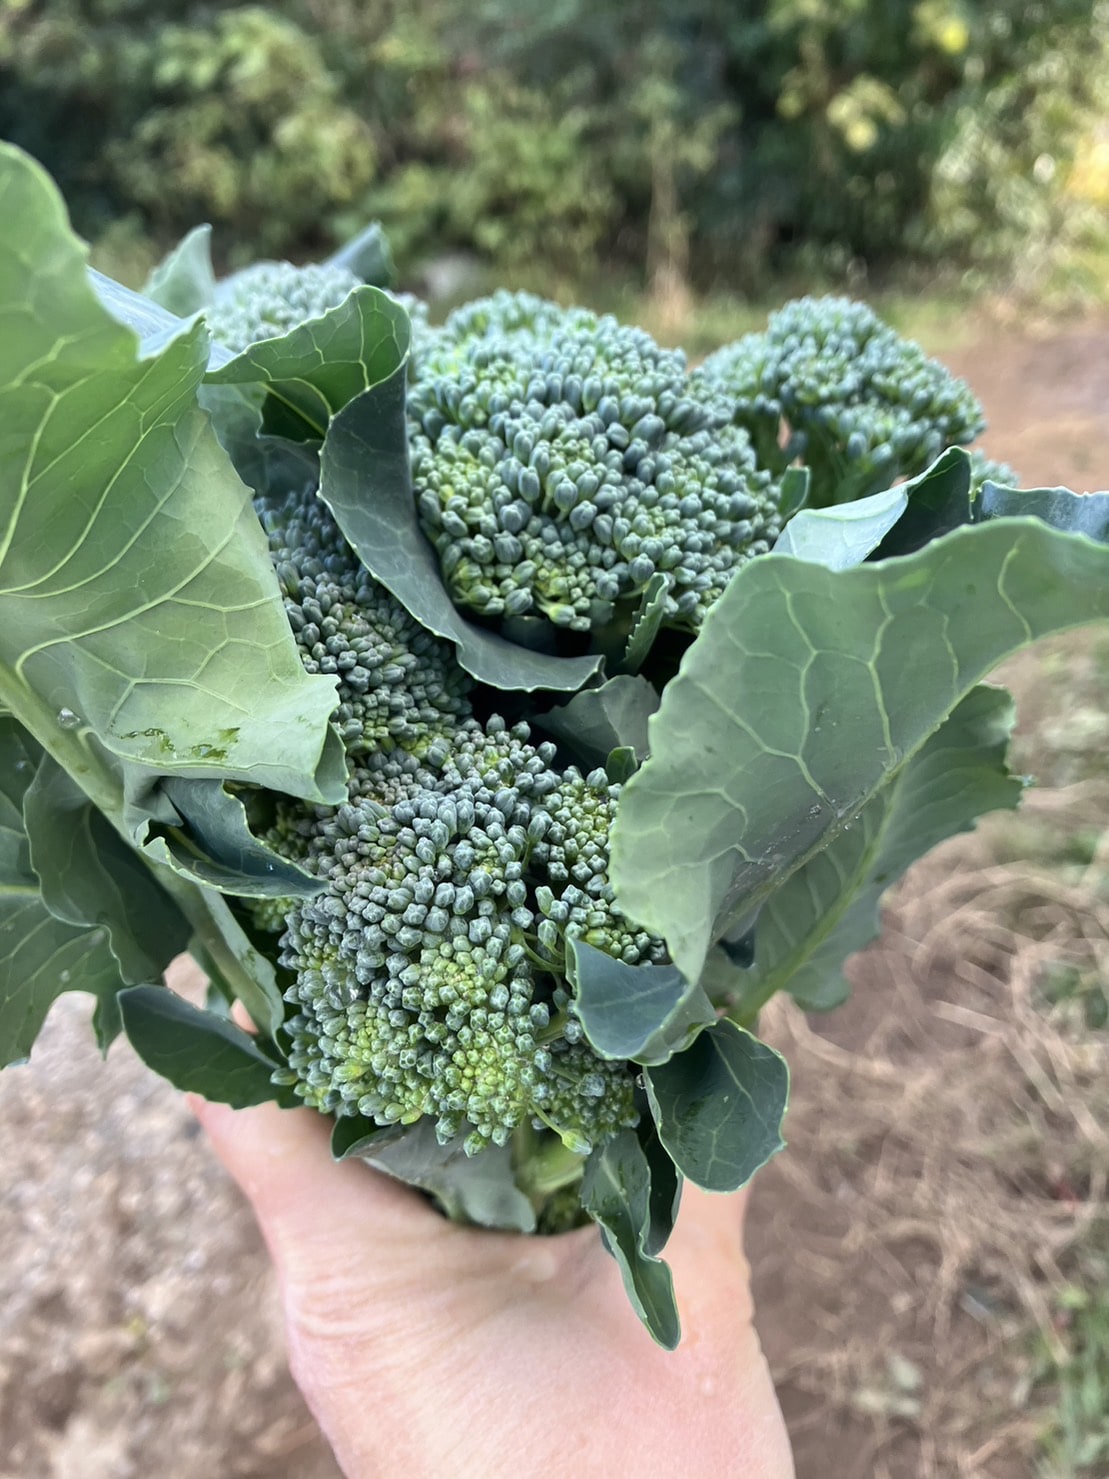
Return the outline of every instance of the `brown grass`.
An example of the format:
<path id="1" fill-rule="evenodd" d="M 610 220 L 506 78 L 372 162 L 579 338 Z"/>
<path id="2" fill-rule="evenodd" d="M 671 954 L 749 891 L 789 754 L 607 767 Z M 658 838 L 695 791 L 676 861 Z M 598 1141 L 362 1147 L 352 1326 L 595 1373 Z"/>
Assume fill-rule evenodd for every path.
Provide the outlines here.
<path id="1" fill-rule="evenodd" d="M 775 1003 L 764 1020 L 768 1034 L 791 1063 L 796 1093 L 787 1125 L 792 1148 L 772 1170 L 783 1217 L 771 1235 L 794 1247 L 810 1290 L 817 1271 L 832 1294 L 814 1312 L 816 1329 L 786 1350 L 767 1338 L 777 1379 L 793 1409 L 800 1476 L 1004 1476 L 1030 1473 L 1044 1414 L 1030 1387 L 1030 1330 L 1058 1347 L 1058 1303 L 1076 1248 L 1105 1237 L 1109 1224 L 1109 1034 L 1088 1032 L 1073 1002 L 1050 1005 L 1042 985 L 1062 965 L 1109 980 L 1109 850 L 1104 843 L 1085 869 L 994 861 L 1008 817 L 944 846 L 915 868 L 893 899 L 882 940 L 853 964 L 855 998 L 840 1014 L 809 1020 L 786 1002 Z M 1031 793 L 1022 823 L 1056 840 L 1109 815 L 1109 782 L 1093 781 L 1064 790 Z M 855 1452 L 829 1468 L 827 1442 L 839 1426 Z M 840 1233 L 834 1247 L 820 1248 L 830 1229 Z"/>

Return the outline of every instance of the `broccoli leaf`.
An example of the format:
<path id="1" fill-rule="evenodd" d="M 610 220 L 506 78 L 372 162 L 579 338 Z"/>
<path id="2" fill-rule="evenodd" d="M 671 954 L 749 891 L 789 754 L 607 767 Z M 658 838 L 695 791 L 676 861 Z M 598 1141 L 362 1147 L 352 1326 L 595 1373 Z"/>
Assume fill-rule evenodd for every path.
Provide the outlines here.
<path id="1" fill-rule="evenodd" d="M 1109 616 L 1109 548 L 1030 519 L 1004 519 L 950 533 L 913 555 L 836 572 L 787 557 L 749 561 L 710 612 L 651 723 L 652 754 L 623 790 L 614 829 L 610 873 L 623 912 L 666 940 L 673 960 L 687 979 L 699 979 L 710 946 L 736 919 L 749 918 L 798 867 L 830 844 L 923 744 L 973 685 L 1001 659 L 1041 635 Z"/>
<path id="2" fill-rule="evenodd" d="M 784 472 L 780 480 L 779 486 L 778 509 L 783 522 L 787 521 L 807 506 L 810 492 L 811 474 L 808 468 L 800 467 L 791 467 Z"/>
<path id="3" fill-rule="evenodd" d="M 24 800 L 24 820 L 30 844 L 31 862 L 40 883 L 43 902 L 54 917 L 74 926 L 107 928 L 109 944 L 123 982 L 129 985 L 159 981 L 165 968 L 188 944 L 190 927 L 173 900 L 159 884 L 149 865 L 126 843 L 75 782 L 49 756 L 44 754 Z"/>
<path id="4" fill-rule="evenodd" d="M 928 469 L 899 486 L 908 499 L 907 510 L 881 543 L 877 558 L 909 554 L 942 535 L 972 522 L 971 494 L 972 464 L 970 454 L 960 446 L 947 449 Z"/>
<path id="5" fill-rule="evenodd" d="M 649 1219 L 643 1242 L 643 1251 L 650 1257 L 658 1257 L 670 1239 L 677 1218 L 683 1184 L 683 1178 L 658 1136 L 657 1126 L 645 1106 L 635 1131 L 647 1161 L 650 1174 Z"/>
<path id="6" fill-rule="evenodd" d="M 165 349 L 190 326 L 187 321 L 163 308 L 144 295 L 135 292 L 91 268 L 86 273 L 88 283 L 100 305 L 116 323 L 133 331 L 138 338 L 141 358 L 155 356 Z M 230 359 L 230 353 L 221 346 L 208 343 L 208 363 L 215 368 Z M 0 152 L 0 174 L 9 173 L 12 159 L 21 159 L 19 152 L 6 145 Z"/>
<path id="7" fill-rule="evenodd" d="M 225 898 L 213 889 L 190 889 L 190 920 L 196 932 L 188 948 L 228 1002 L 240 999 L 252 1021 L 269 1037 L 273 1037 L 284 1022 L 284 1003 L 273 962 L 257 950 L 233 914 Z"/>
<path id="8" fill-rule="evenodd" d="M 157 354 L 136 359 L 135 339 L 96 302 L 83 267 L 83 249 L 68 228 L 61 200 L 42 170 L 7 145 L 0 152 L 0 302 L 9 305 L 0 344 L 0 417 L 5 433 L 0 456 L 0 703 L 21 720 L 88 791 L 98 767 L 82 737 L 92 733 L 113 756 L 163 772 L 248 780 L 316 800 L 338 800 L 346 792 L 342 748 L 327 722 L 335 701 L 333 681 L 305 674 L 287 623 L 265 540 L 244 488 L 217 444 L 195 399 L 207 356 L 203 327 L 188 328 Z"/>
<path id="9" fill-rule="evenodd" d="M 1109 543 L 1109 491 L 1078 494 L 1062 487 L 1052 488 L 1023 489 L 1003 487 L 990 480 L 982 485 L 974 511 L 976 521 L 984 521 L 1000 517 L 1023 515 L 1038 518 L 1056 528 L 1083 534 L 1102 543 Z"/>
<path id="10" fill-rule="evenodd" d="M 405 375 L 402 367 L 390 378 L 350 402 L 332 421 L 322 451 L 320 496 L 366 567 L 426 629 L 456 644 L 459 664 L 476 679 L 498 689 L 577 691 L 599 667 L 599 657 L 565 658 L 527 650 L 462 619 L 442 583 L 438 561 L 420 527 L 411 486 L 405 416 Z"/>
<path id="11" fill-rule="evenodd" d="M 387 236 L 380 222 L 373 221 L 327 259 L 327 265 L 347 269 L 366 283 L 387 288 L 393 279 L 395 269 Z"/>
<path id="12" fill-rule="evenodd" d="M 340 305 L 283 335 L 256 342 L 208 376 L 210 385 L 263 385 L 268 390 L 263 409 L 264 431 L 296 439 L 324 437 L 330 419 L 360 393 L 392 377 L 406 365 L 410 344 L 410 325 L 406 312 L 396 300 L 374 286 L 355 288 Z"/>
<path id="13" fill-rule="evenodd" d="M 646 1250 L 656 1245 L 659 1229 L 652 1219 L 651 1166 L 635 1130 L 624 1130 L 608 1141 L 587 1160 L 581 1191 L 582 1206 L 601 1229 L 604 1244 L 617 1260 L 628 1297 L 653 1339 L 667 1350 L 675 1349 L 680 1339 L 680 1324 L 669 1267 Z"/>
<path id="14" fill-rule="evenodd" d="M 345 1115 L 336 1119 L 331 1137 L 331 1155 L 337 1161 L 361 1158 L 371 1152 L 376 1152 L 410 1132 L 411 1126 L 400 1124 L 383 1126 L 360 1115 Z"/>
<path id="15" fill-rule="evenodd" d="M 644 1080 L 659 1138 L 683 1175 L 706 1190 L 729 1193 L 742 1187 L 784 1144 L 779 1131 L 789 1096 L 789 1074 L 785 1061 L 777 1052 L 731 1022 L 719 1021 L 699 1035 L 690 1047 L 661 1066 L 646 1069 Z"/>
<path id="16" fill-rule="evenodd" d="M 177 1088 L 238 1109 L 276 1100 L 292 1106 L 298 1102 L 290 1092 L 275 1088 L 272 1076 L 277 1064 L 260 1047 L 255 1038 L 221 1015 L 195 1007 L 165 987 L 139 986 L 120 992 L 119 1001 L 125 1033 L 141 1060 Z"/>
<path id="17" fill-rule="evenodd" d="M 613 750 L 627 748 L 633 750 L 637 759 L 642 760 L 648 752 L 648 720 L 659 706 L 659 695 L 653 686 L 641 676 L 618 675 L 595 689 L 584 689 L 567 702 L 534 719 L 533 724 L 563 744 L 587 766 L 604 765 Z"/>
<path id="18" fill-rule="evenodd" d="M 409 1128 L 405 1134 L 378 1150 L 369 1144 L 362 1149 L 362 1156 L 369 1164 L 406 1183 L 427 1191 L 441 1204 L 448 1216 L 486 1227 L 530 1233 L 536 1230 L 535 1212 L 528 1198 L 515 1186 L 510 1147 L 491 1146 L 471 1158 L 461 1150 L 466 1131 L 444 1146 L 438 1142 L 433 1120 L 425 1117 Z"/>
<path id="19" fill-rule="evenodd" d="M 822 565 L 832 570 L 846 569 L 862 563 L 900 519 L 908 506 L 908 498 L 903 488 L 897 487 L 850 503 L 817 509 L 804 509 L 793 516 L 774 545 L 773 553 L 788 555 Z"/>
<path id="20" fill-rule="evenodd" d="M 759 916 L 753 965 L 741 974 L 742 994 L 730 1015 L 746 1024 L 777 989 L 787 989 L 805 1009 L 816 1010 L 837 1006 L 849 992 L 841 970 L 845 959 L 878 935 L 880 896 L 911 864 L 942 840 L 968 829 L 986 812 L 1018 805 L 1024 784 L 1005 770 L 1005 750 L 1016 715 L 1011 698 L 1002 689 L 976 686 L 891 781 L 828 846 L 799 868 L 767 901 Z"/>
<path id="21" fill-rule="evenodd" d="M 161 791 L 171 802 L 181 821 L 180 827 L 154 823 L 155 835 L 143 845 L 146 852 L 201 883 L 240 896 L 277 898 L 310 896 L 322 892 L 326 886 L 286 858 L 276 853 L 250 831 L 243 802 L 218 781 L 171 777 L 162 782 Z"/>
<path id="22" fill-rule="evenodd" d="M 164 260 L 154 269 L 143 288 L 143 294 L 172 314 L 187 317 L 206 307 L 212 300 L 216 284 L 211 257 L 211 226 L 201 225 L 192 229 Z"/>
<path id="23" fill-rule="evenodd" d="M 716 1012 L 699 984 L 687 982 L 676 968 L 666 965 L 633 966 L 617 960 L 577 938 L 568 940 L 568 975 L 575 992 L 574 1011 L 590 1044 L 602 1057 L 650 1065 L 661 1064 L 684 1049 L 699 1030 L 715 1020 Z"/>
<path id="24" fill-rule="evenodd" d="M 0 717 L 0 1067 L 26 1059 L 52 1003 L 63 992 L 79 989 L 96 997 L 98 1039 L 105 1050 L 118 1030 L 115 1006 L 116 993 L 123 987 L 119 964 L 109 948 L 108 931 L 102 926 L 73 926 L 52 915 L 45 905 L 30 859 L 30 847 L 23 819 L 23 803 L 41 758 L 41 750 L 12 717 Z"/>
<path id="25" fill-rule="evenodd" d="M 666 602 L 671 582 L 665 574 L 657 571 L 649 580 L 643 594 L 641 605 L 628 639 L 620 667 L 626 673 L 637 673 L 647 659 L 665 616 Z"/>

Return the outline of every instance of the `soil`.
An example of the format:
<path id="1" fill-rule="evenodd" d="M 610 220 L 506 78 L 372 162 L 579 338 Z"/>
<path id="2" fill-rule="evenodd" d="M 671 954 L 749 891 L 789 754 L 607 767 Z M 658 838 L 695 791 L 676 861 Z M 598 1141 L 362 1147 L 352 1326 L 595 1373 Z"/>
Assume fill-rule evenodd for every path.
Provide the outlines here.
<path id="1" fill-rule="evenodd" d="M 1029 1259 L 1018 1229 L 1042 1218 L 1038 1273 L 1048 1275 L 1082 1209 L 1051 1190 L 1059 1171 L 1046 1150 L 1041 1183 L 1011 1185 L 980 1149 L 1024 1132 L 1020 1095 L 1035 1061 L 1011 1068 L 1024 1049 L 1015 1033 L 1032 964 L 990 935 L 997 872 L 980 834 L 951 842 L 909 875 L 887 915 L 884 937 L 851 965 L 855 994 L 848 1005 L 819 1022 L 783 1008 L 769 1015 L 766 1028 L 792 1061 L 795 1090 L 787 1151 L 758 1177 L 748 1235 L 763 1337 L 795 1441 L 799 1479 L 1013 1479 L 1030 1473 L 1027 1399 L 1007 1355 L 1015 1320 L 1037 1300 L 1035 1280 L 1014 1281 Z M 286 1372 L 276 1298 L 265 1252 L 245 1205 L 213 1160 L 179 1098 L 118 1043 L 102 1064 L 92 1044 L 85 998 L 59 1000 L 29 1064 L 0 1076 L 0 1430 L 0 1479 L 287 1479 L 333 1479 L 339 1472 Z M 945 357 L 982 396 L 991 422 L 986 449 L 1020 469 L 1026 484 L 1109 487 L 1109 326 L 1097 324 L 1031 340 L 1000 331 Z M 1107 1167 L 1091 1150 L 1088 1194 Z M 1042 1137 L 1094 1132 L 1051 1122 Z"/>

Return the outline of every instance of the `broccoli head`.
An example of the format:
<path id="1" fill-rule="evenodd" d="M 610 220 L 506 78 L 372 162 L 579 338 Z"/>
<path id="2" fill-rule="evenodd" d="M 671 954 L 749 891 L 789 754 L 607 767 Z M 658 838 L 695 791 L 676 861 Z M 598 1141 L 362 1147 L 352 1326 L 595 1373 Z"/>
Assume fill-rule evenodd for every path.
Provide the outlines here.
<path id="1" fill-rule="evenodd" d="M 662 349 L 645 333 L 581 310 L 565 310 L 525 294 L 499 294 L 454 314 L 421 356 L 409 403 L 412 470 L 420 522 L 438 553 L 444 579 L 455 604 L 494 620 L 535 615 L 569 631 L 600 633 L 636 610 L 649 580 L 659 571 L 668 579 L 664 624 L 694 630 L 740 563 L 771 548 L 780 527 L 769 474 L 757 471 L 747 432 L 730 424 L 730 405 L 717 393 L 694 390 L 681 352 Z"/>
<path id="2" fill-rule="evenodd" d="M 817 506 L 854 500 L 924 470 L 946 446 L 970 443 L 985 428 L 981 408 L 967 385 L 886 324 L 868 306 L 843 298 L 805 297 L 771 315 L 766 332 L 748 335 L 708 357 L 695 378 L 732 401 L 734 421 L 750 433 L 761 464 L 779 473 L 797 455 L 811 471 L 810 503 Z"/>
<path id="3" fill-rule="evenodd" d="M 633 1070 L 599 1058 L 584 1041 L 562 975 L 567 936 L 580 935 L 631 961 L 663 959 L 662 943 L 632 928 L 618 913 L 606 878 L 608 832 L 618 791 L 601 773 L 557 769 L 553 744 L 531 745 L 526 725 L 509 728 L 495 716 L 483 726 L 470 719 L 430 744 L 422 756 L 376 751 L 355 772 L 349 804 L 334 811 L 289 809 L 275 836 L 326 883 L 326 892 L 290 906 L 280 962 L 292 971 L 289 1076 L 307 1102 L 333 1115 L 361 1114 L 384 1126 L 432 1115 L 444 1142 L 465 1131 L 467 1152 L 505 1141 L 521 1125 L 536 1122 L 557 1132 L 569 1148 L 581 1153 L 635 1120 Z"/>
<path id="4" fill-rule="evenodd" d="M 238 354 L 254 343 L 283 335 L 338 306 L 362 281 L 346 268 L 325 264 L 298 266 L 285 262 L 261 262 L 236 273 L 220 283 L 206 317 L 213 339 Z"/>

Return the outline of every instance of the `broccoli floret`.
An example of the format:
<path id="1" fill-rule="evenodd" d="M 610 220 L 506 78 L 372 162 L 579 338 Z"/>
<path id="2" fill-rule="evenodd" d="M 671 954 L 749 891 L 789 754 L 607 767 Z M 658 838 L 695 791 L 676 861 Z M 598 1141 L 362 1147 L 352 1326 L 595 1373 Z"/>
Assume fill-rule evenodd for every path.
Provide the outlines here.
<path id="1" fill-rule="evenodd" d="M 552 301 L 528 292 L 501 289 L 489 296 L 460 306 L 450 314 L 443 328 L 444 340 L 458 344 L 479 339 L 503 339 L 518 335 L 530 335 L 537 338 L 570 328 L 598 330 L 598 314 L 583 308 L 566 308 Z"/>
<path id="2" fill-rule="evenodd" d="M 296 266 L 287 262 L 261 262 L 236 273 L 219 284 L 212 304 L 206 313 L 212 339 L 238 354 L 254 343 L 282 335 L 338 306 L 362 281 L 346 268 L 323 264 Z"/>
<path id="3" fill-rule="evenodd" d="M 990 459 L 985 453 L 975 448 L 971 453 L 971 484 L 973 491 L 978 489 L 988 480 L 1002 487 L 1013 488 L 1018 487 L 1020 483 L 1019 475 L 1010 465 Z"/>
<path id="4" fill-rule="evenodd" d="M 747 433 L 729 424 L 729 404 L 717 393 L 695 393 L 681 352 L 662 349 L 644 332 L 580 310 L 565 310 L 526 295 L 500 294 L 448 318 L 442 335 L 422 357 L 409 405 L 413 479 L 422 526 L 439 554 L 443 577 L 455 603 L 494 620 L 535 614 L 566 630 L 597 633 L 635 609 L 656 571 L 669 577 L 664 624 L 694 630 L 740 563 L 771 548 L 780 527 L 770 475 L 757 471 Z"/>
<path id="5" fill-rule="evenodd" d="M 296 975 L 287 997 L 299 1010 L 286 1026 L 292 1042 L 288 1074 L 307 1103 L 335 1115 L 362 1114 L 384 1125 L 432 1116 L 444 1142 L 466 1130 L 465 1148 L 472 1154 L 530 1121 L 552 1128 L 578 1153 L 635 1121 L 633 1071 L 598 1058 L 583 1040 L 560 975 L 564 937 L 573 932 L 619 943 L 626 958 L 661 959 L 662 943 L 634 931 L 618 916 L 606 878 L 607 833 L 617 789 L 556 767 L 554 745 L 532 746 L 524 724 L 509 729 L 495 716 L 483 727 L 471 719 L 430 744 L 423 756 L 373 754 L 355 775 L 351 802 L 335 811 L 291 812 L 277 832 L 327 885 L 326 893 L 291 905 L 280 962 Z M 594 798 L 576 838 L 568 834 L 569 809 L 587 793 Z"/>
<path id="6" fill-rule="evenodd" d="M 453 647 L 427 631 L 365 570 L 341 534 L 330 513 L 311 488 L 276 498 L 260 496 L 255 505 L 267 534 L 288 617 L 307 672 L 336 675 L 339 687 L 339 705 L 334 718 L 349 754 L 396 745 L 413 749 L 470 714 L 471 678 L 456 664 Z"/>
<path id="7" fill-rule="evenodd" d="M 795 456 L 811 471 L 810 503 L 817 507 L 862 497 L 923 470 L 946 446 L 970 443 L 985 428 L 981 408 L 967 385 L 886 324 L 866 305 L 842 298 L 805 297 L 771 315 L 766 332 L 749 335 L 709 356 L 698 373 L 699 381 L 732 399 L 734 421 L 749 431 L 761 464 L 779 474 Z"/>

